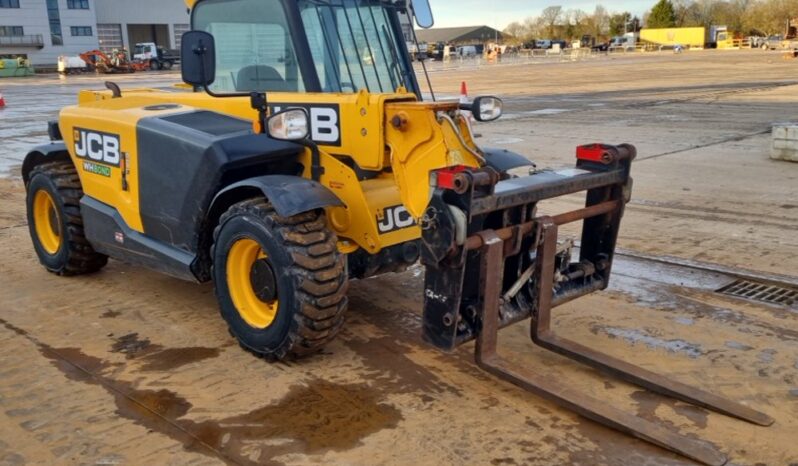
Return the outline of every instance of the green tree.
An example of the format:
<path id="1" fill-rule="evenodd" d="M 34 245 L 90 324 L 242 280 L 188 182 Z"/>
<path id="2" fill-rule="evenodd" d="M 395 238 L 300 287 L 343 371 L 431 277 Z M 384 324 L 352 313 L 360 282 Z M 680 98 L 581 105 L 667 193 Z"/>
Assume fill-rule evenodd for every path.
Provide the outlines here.
<path id="1" fill-rule="evenodd" d="M 627 31 L 628 23 L 631 21 L 632 17 L 631 13 L 627 12 L 621 13 L 616 13 L 611 16 L 609 20 L 609 31 L 611 36 L 615 36 L 622 35 Z"/>
<path id="2" fill-rule="evenodd" d="M 654 5 L 647 19 L 647 27 L 652 28 L 665 28 L 674 27 L 676 23 L 676 16 L 673 4 L 670 0 L 659 0 L 657 4 Z"/>

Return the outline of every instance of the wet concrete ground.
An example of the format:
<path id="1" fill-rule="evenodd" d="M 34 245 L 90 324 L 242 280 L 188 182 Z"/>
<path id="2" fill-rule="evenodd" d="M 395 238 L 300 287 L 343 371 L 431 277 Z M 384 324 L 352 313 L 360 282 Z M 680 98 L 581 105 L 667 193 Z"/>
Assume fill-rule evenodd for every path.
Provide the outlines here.
<path id="1" fill-rule="evenodd" d="M 241 351 L 223 327 L 210 285 L 193 285 L 113 261 L 99 274 L 73 278 L 52 277 L 37 264 L 27 235 L 22 184 L 13 177 L 0 181 L 0 454 L 0 464 L 540 464 L 676 465 L 692 463 L 588 421 L 479 371 L 472 361 L 472 344 L 443 355 L 419 341 L 422 269 L 352 283 L 347 324 L 341 336 L 319 356 L 289 364 L 268 364 Z M 571 166 L 575 144 L 599 140 L 637 144 L 641 159 L 634 165 L 635 191 L 622 227 L 620 245 L 632 255 L 619 257 L 611 289 L 557 308 L 554 323 L 565 336 L 689 384 L 698 385 L 761 410 L 777 419 L 772 428 L 757 427 L 644 391 L 531 345 L 523 322 L 500 332 L 501 350 L 509 358 L 628 411 L 716 445 L 737 465 L 786 465 L 798 463 L 798 308 L 736 298 L 716 292 L 746 272 L 777 278 L 792 287 L 798 279 L 798 165 L 768 160 L 769 124 L 797 118 L 795 62 L 752 52 L 734 54 L 706 53 L 597 60 L 589 62 L 432 73 L 433 84 L 443 93 L 454 93 L 465 76 L 472 91 L 505 95 L 509 119 L 480 127 L 483 144 L 512 148 L 546 166 Z M 100 86 L 100 78 L 37 78 L 0 82 L 9 107 L 0 112 L 0 162 L 17 165 L 29 145 L 43 139 L 45 122 L 83 86 Z M 114 77 L 122 86 L 167 85 L 176 74 Z M 722 273 L 634 258 L 638 254 L 694 261 Z M 551 210 L 575 207 L 579 201 L 567 198 L 542 207 Z"/>

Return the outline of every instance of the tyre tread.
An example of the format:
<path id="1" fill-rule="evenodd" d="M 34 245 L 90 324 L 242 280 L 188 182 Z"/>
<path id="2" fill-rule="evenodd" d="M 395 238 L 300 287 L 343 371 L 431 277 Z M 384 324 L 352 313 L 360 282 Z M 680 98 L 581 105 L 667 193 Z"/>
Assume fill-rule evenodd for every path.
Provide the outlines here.
<path id="1" fill-rule="evenodd" d="M 245 349 L 260 357 L 272 360 L 294 359 L 314 353 L 335 338 L 344 323 L 347 304 L 346 296 L 348 285 L 345 258 L 337 249 L 337 237 L 328 227 L 323 211 L 311 211 L 288 217 L 280 217 L 271 204 L 263 197 L 237 202 L 222 215 L 214 231 L 214 243 L 211 254 L 214 258 L 215 246 L 222 227 L 231 217 L 251 215 L 261 219 L 275 232 L 275 236 L 285 249 L 290 260 L 290 275 L 295 278 L 296 300 L 294 315 L 287 335 L 280 347 L 267 351 L 240 345 Z"/>
<path id="2" fill-rule="evenodd" d="M 85 237 L 84 227 L 79 205 L 83 192 L 78 173 L 70 161 L 57 161 L 40 164 L 31 171 L 30 180 L 38 175 L 42 175 L 50 179 L 57 188 L 57 195 L 64 207 L 63 213 L 69 239 L 65 245 L 69 250 L 67 263 L 58 269 L 47 269 L 56 274 L 63 276 L 71 276 L 96 272 L 107 264 L 108 259 L 106 255 L 96 252 Z"/>

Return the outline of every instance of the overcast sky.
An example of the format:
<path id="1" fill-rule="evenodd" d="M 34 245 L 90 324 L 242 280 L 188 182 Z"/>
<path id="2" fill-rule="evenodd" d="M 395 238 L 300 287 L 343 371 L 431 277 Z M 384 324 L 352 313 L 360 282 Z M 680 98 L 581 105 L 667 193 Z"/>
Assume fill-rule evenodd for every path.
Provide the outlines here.
<path id="1" fill-rule="evenodd" d="M 430 0 L 436 27 L 466 26 L 486 24 L 501 30 L 512 21 L 521 21 L 527 17 L 537 15 L 546 7 L 552 5 L 559 5 L 566 9 L 581 9 L 591 13 L 598 2 L 592 2 L 581 0 L 554 0 L 550 2 L 537 0 Z M 600 3 L 610 12 L 619 11 L 627 11 L 640 16 L 654 4 L 657 0 L 609 0 Z"/>

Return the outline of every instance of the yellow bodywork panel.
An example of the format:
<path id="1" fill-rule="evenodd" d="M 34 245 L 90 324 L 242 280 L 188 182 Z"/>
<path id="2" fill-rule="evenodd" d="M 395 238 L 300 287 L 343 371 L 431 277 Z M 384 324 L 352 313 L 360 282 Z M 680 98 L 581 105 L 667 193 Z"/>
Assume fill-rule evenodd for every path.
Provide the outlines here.
<path id="1" fill-rule="evenodd" d="M 276 111 L 283 110 L 292 106 L 310 107 L 312 122 L 315 116 L 314 112 L 327 107 L 336 109 L 338 121 L 326 122 L 331 125 L 337 122 L 338 128 L 331 129 L 338 132 L 338 140 L 330 144 L 318 139 L 322 136 L 330 137 L 329 134 L 311 134 L 323 150 L 332 154 L 349 156 L 355 158 L 359 167 L 365 170 L 379 171 L 389 165 L 384 152 L 384 121 L 382 113 L 386 103 L 400 101 L 411 102 L 416 100 L 416 95 L 409 93 L 379 94 L 371 94 L 364 90 L 357 93 L 299 93 L 269 92 L 267 96 L 270 108 Z M 183 92 L 178 89 L 167 91 L 148 89 L 131 89 L 123 91 L 124 101 L 130 96 L 139 99 L 147 105 L 171 103 L 206 109 L 248 120 L 256 120 L 257 112 L 251 108 L 249 97 L 223 98 L 215 98 L 203 92 Z M 82 91 L 79 96 L 80 103 L 111 99 L 111 91 Z"/>
<path id="2" fill-rule="evenodd" d="M 326 134 L 311 125 L 311 137 L 318 142 L 323 173 L 319 181 L 339 197 L 346 207 L 328 208 L 329 223 L 341 240 L 339 245 L 342 251 L 349 252 L 361 247 L 373 254 L 384 248 L 420 238 L 420 231 L 416 221 L 423 215 L 430 198 L 429 171 L 453 165 L 480 166 L 479 149 L 474 145 L 468 123 L 457 114 L 457 102 L 431 103 L 416 102 L 416 95 L 401 91 L 393 94 L 347 93 L 290 93 L 270 92 L 267 96 L 271 112 L 295 106 L 308 109 L 312 123 L 317 109 L 336 109 L 335 114 L 323 115 L 321 128 L 328 127 Z M 249 120 L 257 118 L 248 97 L 219 98 L 174 87 L 170 90 L 128 89 L 122 91 L 122 98 L 113 98 L 109 91 L 82 91 L 79 95 L 79 105 L 65 108 L 61 114 L 61 129 L 77 166 L 85 161 L 75 155 L 75 143 L 80 139 L 80 128 L 119 135 L 127 171 L 127 190 L 122 189 L 121 167 L 113 167 L 107 177 L 79 170 L 86 194 L 118 209 L 126 223 L 136 231 L 143 231 L 139 212 L 136 127 L 141 118 L 205 109 Z M 305 170 L 304 176 L 310 178 L 311 160 L 310 150 L 299 158 Z M 152 105 L 176 104 L 173 108 L 152 111 Z M 337 123 L 337 128 L 329 129 L 331 123 Z"/>
<path id="3" fill-rule="evenodd" d="M 140 118 L 191 110 L 187 108 L 174 108 L 163 110 L 145 110 L 144 107 L 154 103 L 146 98 L 129 97 L 122 99 L 111 99 L 98 102 L 85 102 L 78 106 L 65 107 L 60 114 L 59 124 L 64 140 L 79 174 L 84 193 L 102 202 L 115 207 L 129 227 L 139 232 L 144 232 L 139 207 L 139 194 L 136 127 Z M 123 183 L 123 170 L 125 170 L 125 180 Z"/>
<path id="4" fill-rule="evenodd" d="M 429 175 L 431 171 L 445 167 L 461 165 L 472 167 L 480 167 L 479 149 L 474 145 L 468 125 L 461 116 L 452 117 L 451 113 L 457 109 L 457 102 L 431 103 L 413 102 L 415 103 L 388 103 L 385 110 L 386 120 L 392 123 L 386 126 L 386 144 L 390 150 L 391 162 L 397 186 L 401 194 L 401 200 L 412 216 L 418 219 L 423 215 L 431 196 L 431 189 Z"/>

